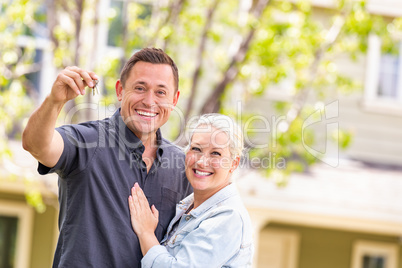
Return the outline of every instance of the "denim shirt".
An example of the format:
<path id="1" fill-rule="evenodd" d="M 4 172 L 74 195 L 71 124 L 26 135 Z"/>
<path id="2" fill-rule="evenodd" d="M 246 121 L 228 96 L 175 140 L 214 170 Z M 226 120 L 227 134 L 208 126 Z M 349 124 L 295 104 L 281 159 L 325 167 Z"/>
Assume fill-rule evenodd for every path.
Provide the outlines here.
<path id="1" fill-rule="evenodd" d="M 194 198 L 193 194 L 189 195 L 176 206 L 176 215 L 170 223 L 165 237 L 161 242 L 162 245 L 153 246 L 142 259 L 142 267 L 146 268 L 151 267 L 173 267 L 177 268 L 184 267 L 251 267 L 252 258 L 254 249 L 252 241 L 252 228 L 250 218 L 246 209 L 243 204 L 235 186 L 230 184 L 212 196 L 198 207 L 186 214 L 187 209 L 193 204 Z M 173 227 L 177 221 L 179 221 L 177 229 L 173 231 Z"/>

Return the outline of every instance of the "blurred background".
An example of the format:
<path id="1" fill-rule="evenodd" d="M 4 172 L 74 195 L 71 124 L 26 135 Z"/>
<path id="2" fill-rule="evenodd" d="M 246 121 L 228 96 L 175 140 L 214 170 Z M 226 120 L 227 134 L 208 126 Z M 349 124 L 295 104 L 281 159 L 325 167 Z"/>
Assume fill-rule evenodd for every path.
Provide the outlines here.
<path id="1" fill-rule="evenodd" d="M 289 268 L 402 268 L 402 45 L 402 2 L 398 0 L 314 0 L 308 1 L 286 0 L 126 0 L 0 0 L 0 268 L 50 267 L 58 235 L 57 175 L 38 176 L 36 171 L 37 163 L 21 146 L 21 134 L 28 117 L 47 95 L 59 71 L 71 65 L 94 71 L 100 76 L 99 94 L 87 94 L 67 103 L 59 119 L 59 125 L 102 119 L 114 113 L 118 106 L 114 87 L 122 66 L 134 52 L 144 47 L 161 47 L 174 59 L 179 68 L 181 93 L 178 106 L 163 129 L 164 136 L 180 145 L 185 145 L 185 126 L 196 116 L 204 113 L 219 112 L 232 116 L 241 124 L 245 133 L 246 150 L 244 159 L 236 175 L 236 182 L 251 216 L 254 227 L 255 255 L 254 267 Z"/>

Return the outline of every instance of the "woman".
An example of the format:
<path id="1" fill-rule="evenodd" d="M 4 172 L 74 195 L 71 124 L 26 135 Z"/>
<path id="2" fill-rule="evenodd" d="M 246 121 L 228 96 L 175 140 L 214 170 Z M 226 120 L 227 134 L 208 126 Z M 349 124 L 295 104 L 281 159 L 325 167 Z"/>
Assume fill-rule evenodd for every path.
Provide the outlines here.
<path id="1" fill-rule="evenodd" d="M 201 117 L 190 133 L 190 143 L 186 155 L 186 176 L 195 191 L 177 205 L 176 214 L 169 226 L 166 234 L 160 245 L 154 234 L 158 221 L 158 211 L 153 204 L 150 209 L 147 199 L 137 183 L 132 189 L 129 203 L 132 226 L 139 239 L 143 256 L 142 267 L 245 267 L 251 266 L 253 250 L 250 218 L 235 187 L 231 182 L 231 176 L 234 170 L 238 167 L 243 147 L 243 139 L 240 128 L 227 116 L 216 114 L 209 114 Z"/>

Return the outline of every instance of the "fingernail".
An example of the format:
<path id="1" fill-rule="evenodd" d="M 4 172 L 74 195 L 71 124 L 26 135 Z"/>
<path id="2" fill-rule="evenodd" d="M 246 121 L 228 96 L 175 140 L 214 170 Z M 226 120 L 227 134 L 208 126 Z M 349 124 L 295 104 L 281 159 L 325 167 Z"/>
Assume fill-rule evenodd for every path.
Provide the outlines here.
<path id="1" fill-rule="evenodd" d="M 93 82 L 89 82 L 88 84 L 90 88 L 91 86 L 91 88 L 95 86 L 94 85 Z"/>
<path id="2" fill-rule="evenodd" d="M 136 182 L 134 186 L 135 187 L 139 187 L 138 183 Z"/>

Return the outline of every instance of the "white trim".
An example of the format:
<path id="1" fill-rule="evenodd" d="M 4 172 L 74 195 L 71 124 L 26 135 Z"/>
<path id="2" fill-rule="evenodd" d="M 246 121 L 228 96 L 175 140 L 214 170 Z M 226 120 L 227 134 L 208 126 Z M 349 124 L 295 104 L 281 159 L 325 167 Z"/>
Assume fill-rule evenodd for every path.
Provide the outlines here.
<path id="1" fill-rule="evenodd" d="M 398 95 L 397 99 L 382 98 L 378 96 L 379 74 L 379 70 L 381 59 L 381 41 L 380 37 L 374 34 L 370 34 L 368 41 L 368 48 L 364 92 L 364 98 L 362 108 L 367 112 L 373 112 L 379 114 L 402 116 L 402 79 L 399 79 L 398 84 Z M 399 57 L 400 57 L 400 61 L 402 64 L 402 43 L 401 43 Z M 402 77 L 402 68 L 399 69 L 400 74 L 399 77 Z"/>
<path id="2" fill-rule="evenodd" d="M 30 264 L 30 259 L 32 239 L 33 217 L 33 209 L 26 204 L 20 202 L 4 201 L 0 200 L 0 215 L 16 217 L 18 218 L 18 222 L 16 242 L 15 261 L 15 268 L 28 268 Z"/>
<path id="3" fill-rule="evenodd" d="M 380 38 L 376 35 L 370 34 L 368 41 L 368 48 L 367 65 L 366 63 L 367 69 L 365 81 L 365 85 L 364 96 L 366 101 L 371 101 L 377 99 L 377 86 L 379 83 L 379 66 L 381 58 L 381 43 Z"/>
<path id="4" fill-rule="evenodd" d="M 352 259 L 351 268 L 363 268 L 362 257 L 365 255 L 384 256 L 386 259 L 385 268 L 398 268 L 398 253 L 399 249 L 397 244 L 390 243 L 367 241 L 359 240 L 354 243 L 353 248 L 353 252 Z"/>
<path id="5" fill-rule="evenodd" d="M 357 232 L 362 232 L 374 234 L 397 236 L 402 236 L 402 222 L 394 222 L 383 220 L 385 221 L 367 218 L 358 218 L 343 216 L 327 215 L 320 213 L 317 214 L 286 209 L 283 207 L 280 209 L 275 209 L 266 207 L 256 206 L 257 205 L 267 201 L 262 201 L 259 199 L 255 199 L 243 197 L 243 200 L 253 221 L 258 221 L 260 227 L 273 221 L 288 224 L 296 224 L 296 225 L 343 230 Z"/>
<path id="6" fill-rule="evenodd" d="M 399 62 L 400 64 L 398 76 L 399 77 L 397 85 L 397 101 L 400 103 L 402 103 L 402 42 L 399 42 Z"/>
<path id="7" fill-rule="evenodd" d="M 284 229 L 274 228 L 267 227 L 267 228 L 262 229 L 259 235 L 260 244 L 257 250 L 260 251 L 258 255 L 259 256 L 257 264 L 263 266 L 267 266 L 271 268 L 297 268 L 299 254 L 300 236 L 299 232 Z M 273 250 L 270 253 L 269 250 Z"/>

